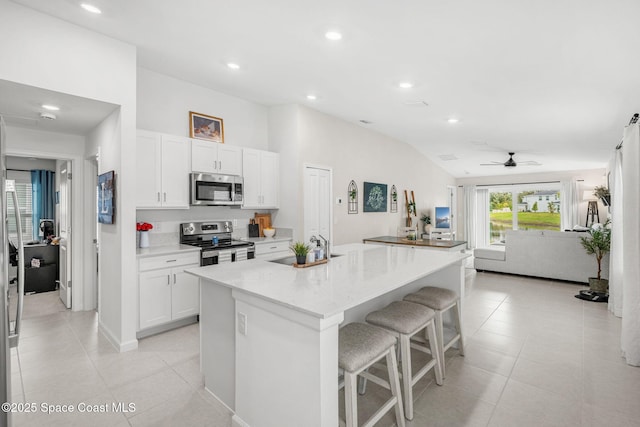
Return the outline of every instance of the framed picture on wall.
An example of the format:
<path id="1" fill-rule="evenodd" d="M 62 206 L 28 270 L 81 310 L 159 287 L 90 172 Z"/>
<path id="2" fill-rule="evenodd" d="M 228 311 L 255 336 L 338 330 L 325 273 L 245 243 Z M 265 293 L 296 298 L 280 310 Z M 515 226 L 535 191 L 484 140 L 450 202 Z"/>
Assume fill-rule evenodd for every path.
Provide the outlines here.
<path id="1" fill-rule="evenodd" d="M 189 113 L 190 125 L 190 137 L 213 142 L 224 143 L 223 119 L 190 111 Z"/>
<path id="2" fill-rule="evenodd" d="M 97 190 L 98 196 L 98 222 L 105 224 L 114 224 L 115 220 L 115 209 L 116 205 L 115 190 L 115 175 L 114 171 L 109 171 L 98 176 L 98 186 Z"/>
<path id="3" fill-rule="evenodd" d="M 363 212 L 387 212 L 387 185 L 383 184 L 364 182 L 363 203 Z"/>

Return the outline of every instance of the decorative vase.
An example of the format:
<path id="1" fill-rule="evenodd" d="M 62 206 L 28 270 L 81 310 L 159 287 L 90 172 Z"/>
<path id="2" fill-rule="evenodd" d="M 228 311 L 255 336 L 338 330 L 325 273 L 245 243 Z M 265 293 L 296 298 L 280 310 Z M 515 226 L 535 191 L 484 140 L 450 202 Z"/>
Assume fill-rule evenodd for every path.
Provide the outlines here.
<path id="1" fill-rule="evenodd" d="M 149 247 L 149 232 L 147 231 L 140 231 L 140 238 L 139 247 L 141 248 L 145 248 Z"/>
<path id="2" fill-rule="evenodd" d="M 608 279 L 599 279 L 594 277 L 590 277 L 589 282 L 590 290 L 596 292 L 607 293 L 608 291 Z"/>
<path id="3" fill-rule="evenodd" d="M 425 223 L 424 228 L 425 233 L 429 234 L 431 232 L 432 226 L 431 224 L 426 224 Z"/>
<path id="4" fill-rule="evenodd" d="M 296 262 L 298 265 L 305 264 L 306 262 L 306 255 L 297 255 L 296 258 Z"/>

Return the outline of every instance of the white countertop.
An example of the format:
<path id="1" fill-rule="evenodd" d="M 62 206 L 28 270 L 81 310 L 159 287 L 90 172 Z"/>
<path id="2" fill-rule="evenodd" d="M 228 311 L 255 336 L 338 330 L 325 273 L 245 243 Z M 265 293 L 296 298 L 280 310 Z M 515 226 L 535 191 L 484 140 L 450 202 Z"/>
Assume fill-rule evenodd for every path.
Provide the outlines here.
<path id="1" fill-rule="evenodd" d="M 299 268 L 258 259 L 189 269 L 187 272 L 203 279 L 234 289 L 322 318 L 326 318 L 345 311 L 362 303 L 377 297 L 459 261 L 470 256 L 469 254 L 425 251 L 417 251 L 410 248 L 369 245 L 357 243 L 332 247 L 332 254 L 343 255 L 331 259 L 328 263 L 306 268 Z"/>
<path id="2" fill-rule="evenodd" d="M 141 258 L 155 256 L 165 255 L 170 254 L 192 252 L 200 252 L 201 249 L 199 247 L 187 245 L 179 244 L 171 244 L 173 245 L 154 246 L 146 248 L 137 248 L 136 252 L 137 258 Z"/>

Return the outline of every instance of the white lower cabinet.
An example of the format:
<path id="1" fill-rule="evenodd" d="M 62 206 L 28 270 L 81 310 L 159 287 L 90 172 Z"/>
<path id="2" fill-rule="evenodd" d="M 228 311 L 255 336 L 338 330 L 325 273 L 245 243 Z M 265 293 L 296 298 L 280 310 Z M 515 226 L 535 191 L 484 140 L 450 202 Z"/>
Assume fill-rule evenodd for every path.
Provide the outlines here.
<path id="1" fill-rule="evenodd" d="M 187 269 L 199 267 L 199 254 L 195 252 L 191 254 L 167 255 L 143 258 L 139 262 L 138 284 L 139 288 L 139 321 L 138 330 L 143 330 L 187 317 L 199 314 L 199 279 L 183 271 Z"/>
<path id="2" fill-rule="evenodd" d="M 275 241 L 263 240 L 265 241 L 255 242 L 255 259 L 274 259 L 283 258 L 289 256 L 293 256 L 293 254 L 289 248 L 292 240 L 283 240 Z"/>

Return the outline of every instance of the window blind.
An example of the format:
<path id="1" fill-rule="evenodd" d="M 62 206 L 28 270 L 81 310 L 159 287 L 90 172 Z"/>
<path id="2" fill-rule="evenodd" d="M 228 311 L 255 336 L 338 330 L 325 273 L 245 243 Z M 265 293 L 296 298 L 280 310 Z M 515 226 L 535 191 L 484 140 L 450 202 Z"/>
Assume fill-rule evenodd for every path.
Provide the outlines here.
<path id="1" fill-rule="evenodd" d="M 22 223 L 21 222 L 23 239 L 26 242 L 33 240 L 32 228 L 32 183 L 16 182 L 15 185 L 18 202 Z M 12 197 L 7 197 L 8 234 L 10 239 L 17 243 L 17 235 L 14 209 Z"/>

